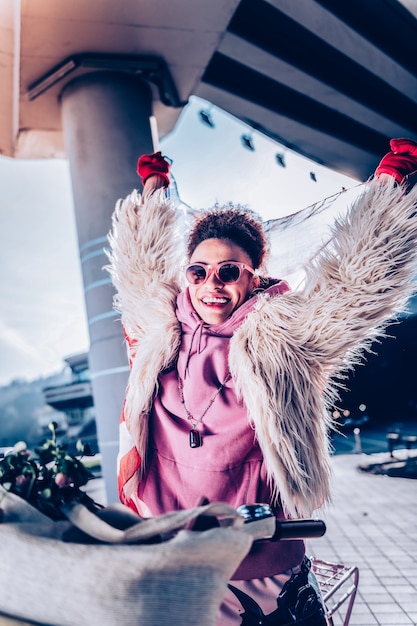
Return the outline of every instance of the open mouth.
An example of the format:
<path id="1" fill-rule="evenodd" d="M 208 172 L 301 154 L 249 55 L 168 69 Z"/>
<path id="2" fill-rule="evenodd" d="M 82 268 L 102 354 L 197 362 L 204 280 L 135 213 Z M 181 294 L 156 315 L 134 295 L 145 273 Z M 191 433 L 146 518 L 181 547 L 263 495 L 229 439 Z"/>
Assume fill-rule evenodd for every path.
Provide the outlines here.
<path id="1" fill-rule="evenodd" d="M 227 298 L 217 297 L 203 297 L 202 300 L 203 304 L 210 305 L 221 305 L 229 303 Z"/>

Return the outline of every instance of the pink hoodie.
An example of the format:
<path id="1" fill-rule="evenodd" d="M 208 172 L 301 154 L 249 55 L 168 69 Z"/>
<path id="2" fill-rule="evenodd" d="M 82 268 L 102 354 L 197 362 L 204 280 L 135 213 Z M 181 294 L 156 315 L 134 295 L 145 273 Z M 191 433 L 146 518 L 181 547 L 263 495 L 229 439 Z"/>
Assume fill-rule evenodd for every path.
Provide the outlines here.
<path id="1" fill-rule="evenodd" d="M 187 289 L 178 296 L 176 313 L 182 329 L 182 340 L 176 369 L 165 370 L 159 377 L 159 390 L 154 400 L 150 424 L 149 455 L 148 469 L 139 486 L 138 496 L 152 515 L 195 506 L 204 495 L 210 502 L 221 501 L 236 507 L 242 504 L 260 502 L 270 503 L 271 493 L 268 485 L 261 451 L 255 440 L 255 433 L 249 423 L 245 406 L 236 399 L 233 380 L 228 380 L 197 427 L 202 437 L 202 446 L 192 449 L 189 444 L 189 433 L 192 426 L 188 419 L 178 391 L 178 374 L 182 380 L 185 405 L 197 422 L 228 375 L 228 352 L 230 338 L 256 303 L 256 296 L 241 305 L 223 324 L 209 326 L 195 313 Z M 300 563 L 304 555 L 304 543 L 299 541 L 281 543 L 261 542 L 256 545 L 235 574 L 234 579 L 261 578 L 278 574 Z M 281 294 L 288 290 L 286 283 L 281 282 L 269 288 L 266 292 L 272 296 Z M 277 517 L 282 517 L 282 512 L 277 510 Z"/>

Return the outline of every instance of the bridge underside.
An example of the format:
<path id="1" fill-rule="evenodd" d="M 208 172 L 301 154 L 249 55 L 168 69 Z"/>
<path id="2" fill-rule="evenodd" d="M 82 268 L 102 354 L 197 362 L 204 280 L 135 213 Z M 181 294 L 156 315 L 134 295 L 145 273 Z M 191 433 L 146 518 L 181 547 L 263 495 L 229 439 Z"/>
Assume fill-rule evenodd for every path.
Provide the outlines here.
<path id="1" fill-rule="evenodd" d="M 371 174 L 377 158 L 387 150 L 388 138 L 402 136 L 417 137 L 417 20 L 396 1 L 350 0 L 346 2 L 327 0 L 293 2 L 289 1 L 241 0 L 230 22 L 224 38 L 210 60 L 196 92 L 300 153 L 336 170 L 364 179 Z"/>
<path id="2" fill-rule="evenodd" d="M 20 12 L 7 0 L 0 0 L 0 78 L 2 85 L 2 101 L 0 105 L 0 150 L 4 155 L 27 157 L 64 156 L 59 96 L 63 87 L 76 76 L 94 69 L 133 72 L 150 80 L 154 95 L 154 111 L 162 137 L 172 129 L 182 108 L 191 95 L 199 95 L 296 151 L 338 171 L 363 179 L 370 175 L 379 156 L 387 150 L 389 137 L 402 136 L 417 138 L 417 5 L 414 0 L 296 0 L 199 0 L 191 4 L 185 0 L 125 1 L 121 4 L 99 0 L 74 0 L 70 3 L 57 3 L 53 0 L 21 1 Z"/>

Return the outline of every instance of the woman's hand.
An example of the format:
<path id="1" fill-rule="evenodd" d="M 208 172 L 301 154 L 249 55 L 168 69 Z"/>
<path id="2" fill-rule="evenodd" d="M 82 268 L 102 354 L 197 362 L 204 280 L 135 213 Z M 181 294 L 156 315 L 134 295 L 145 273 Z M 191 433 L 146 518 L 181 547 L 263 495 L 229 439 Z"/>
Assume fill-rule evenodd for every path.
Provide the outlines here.
<path id="1" fill-rule="evenodd" d="M 137 172 L 141 179 L 146 192 L 163 187 L 169 187 L 169 178 L 170 164 L 162 155 L 160 151 L 149 155 L 143 155 L 138 159 Z"/>
<path id="2" fill-rule="evenodd" d="M 394 178 L 398 184 L 406 183 L 408 187 L 413 175 L 413 182 L 411 186 L 416 183 L 417 165 L 417 142 L 410 139 L 402 138 L 390 140 L 391 151 L 383 157 L 375 171 L 375 176 L 383 180 L 386 176 Z"/>

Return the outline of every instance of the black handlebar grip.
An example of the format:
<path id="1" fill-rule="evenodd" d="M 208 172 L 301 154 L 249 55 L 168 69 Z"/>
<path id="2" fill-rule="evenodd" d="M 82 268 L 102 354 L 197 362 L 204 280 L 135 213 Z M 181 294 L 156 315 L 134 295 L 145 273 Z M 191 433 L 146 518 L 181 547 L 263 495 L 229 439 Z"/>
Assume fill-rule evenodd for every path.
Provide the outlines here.
<path id="1" fill-rule="evenodd" d="M 300 539 L 315 538 L 322 537 L 326 531 L 326 525 L 322 520 L 316 519 L 294 519 L 296 520 L 276 521 L 276 530 L 270 541 L 295 540 Z"/>

